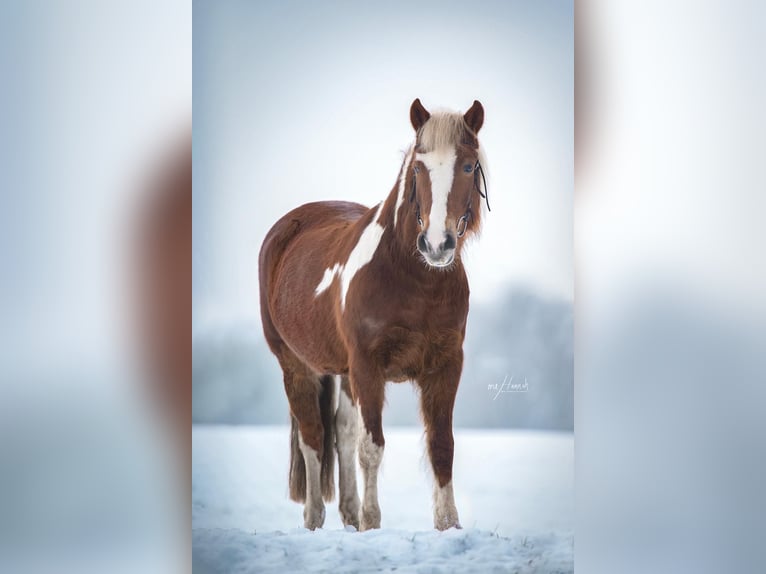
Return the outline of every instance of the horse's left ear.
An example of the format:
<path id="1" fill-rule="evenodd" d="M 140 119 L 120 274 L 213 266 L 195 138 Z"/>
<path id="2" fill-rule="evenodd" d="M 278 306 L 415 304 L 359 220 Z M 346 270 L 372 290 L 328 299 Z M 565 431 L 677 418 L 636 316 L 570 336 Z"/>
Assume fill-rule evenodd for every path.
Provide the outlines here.
<path id="1" fill-rule="evenodd" d="M 470 109 L 464 114 L 464 120 L 470 129 L 477 135 L 483 124 L 484 118 L 484 110 L 482 104 L 476 99 Z"/>

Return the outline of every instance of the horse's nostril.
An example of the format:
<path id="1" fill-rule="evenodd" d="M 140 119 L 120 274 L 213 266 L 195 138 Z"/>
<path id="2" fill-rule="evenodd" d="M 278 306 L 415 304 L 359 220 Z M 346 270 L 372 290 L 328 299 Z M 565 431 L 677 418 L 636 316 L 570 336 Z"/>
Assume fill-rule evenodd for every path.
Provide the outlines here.
<path id="1" fill-rule="evenodd" d="M 430 251 L 429 246 L 424 234 L 422 232 L 418 237 L 417 242 L 417 246 L 419 250 L 423 253 L 426 253 Z"/>
<path id="2" fill-rule="evenodd" d="M 456 245 L 456 240 L 455 236 L 451 233 L 447 233 L 444 241 L 441 245 L 441 250 L 446 251 L 455 249 Z"/>

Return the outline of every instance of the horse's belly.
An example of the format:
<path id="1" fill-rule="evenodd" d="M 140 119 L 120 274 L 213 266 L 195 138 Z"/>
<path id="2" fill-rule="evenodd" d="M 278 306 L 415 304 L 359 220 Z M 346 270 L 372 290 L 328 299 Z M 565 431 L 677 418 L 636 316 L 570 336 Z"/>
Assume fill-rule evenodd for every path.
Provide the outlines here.
<path id="1" fill-rule="evenodd" d="M 320 374 L 348 374 L 348 357 L 345 347 L 333 327 L 318 327 L 312 321 L 311 317 L 307 317 L 297 328 L 289 327 L 280 330 L 286 343 L 303 362 Z"/>

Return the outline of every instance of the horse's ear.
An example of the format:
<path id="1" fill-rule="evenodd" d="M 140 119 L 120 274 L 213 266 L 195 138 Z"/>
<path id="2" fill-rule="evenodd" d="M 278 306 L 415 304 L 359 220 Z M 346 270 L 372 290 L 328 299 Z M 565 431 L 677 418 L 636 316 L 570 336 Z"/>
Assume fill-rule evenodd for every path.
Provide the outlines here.
<path id="1" fill-rule="evenodd" d="M 410 113 L 410 117 L 413 128 L 417 131 L 423 126 L 430 117 L 430 113 L 425 109 L 418 98 L 416 98 L 411 105 Z"/>
<path id="2" fill-rule="evenodd" d="M 477 135 L 484 122 L 484 110 L 482 104 L 476 99 L 470 109 L 464 114 L 464 120 L 470 129 Z"/>

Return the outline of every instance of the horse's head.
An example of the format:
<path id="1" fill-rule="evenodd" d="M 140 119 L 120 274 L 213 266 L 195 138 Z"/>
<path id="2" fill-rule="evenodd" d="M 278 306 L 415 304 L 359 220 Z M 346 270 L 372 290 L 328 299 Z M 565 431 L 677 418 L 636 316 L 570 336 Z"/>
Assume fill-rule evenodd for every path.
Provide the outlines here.
<path id="1" fill-rule="evenodd" d="M 463 242 L 480 228 L 482 202 L 486 195 L 486 184 L 482 167 L 483 155 L 480 149 L 477 135 L 484 121 L 484 109 L 477 100 L 465 114 L 437 110 L 431 115 L 417 98 L 411 105 L 410 118 L 417 135 L 409 164 L 404 164 L 410 173 L 403 174 L 411 186 L 405 190 L 409 195 L 410 215 L 418 224 L 416 246 L 426 263 L 433 267 L 448 267 L 458 258 Z"/>

